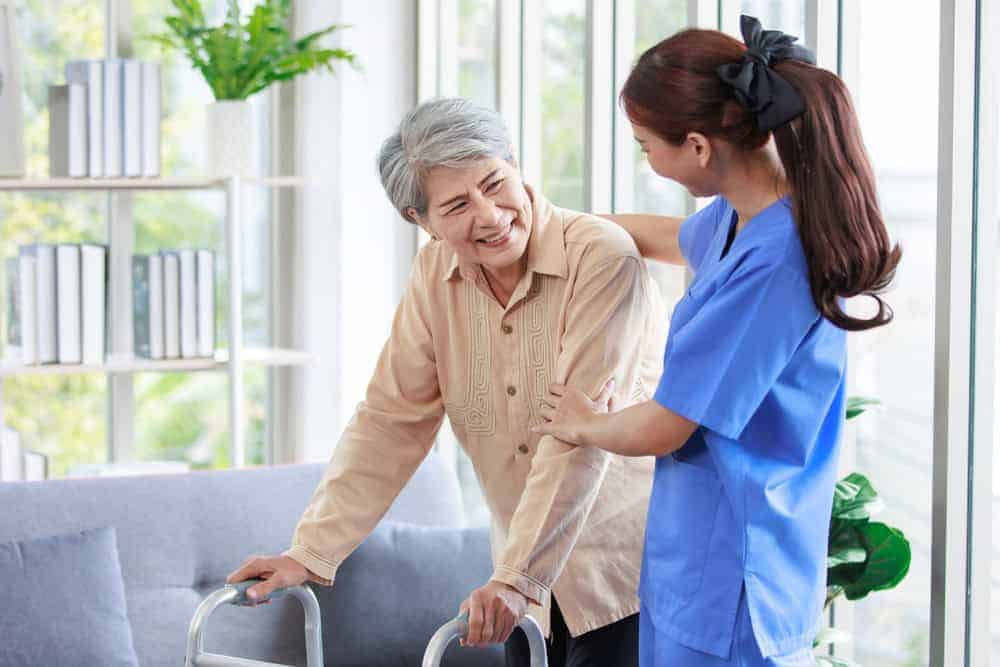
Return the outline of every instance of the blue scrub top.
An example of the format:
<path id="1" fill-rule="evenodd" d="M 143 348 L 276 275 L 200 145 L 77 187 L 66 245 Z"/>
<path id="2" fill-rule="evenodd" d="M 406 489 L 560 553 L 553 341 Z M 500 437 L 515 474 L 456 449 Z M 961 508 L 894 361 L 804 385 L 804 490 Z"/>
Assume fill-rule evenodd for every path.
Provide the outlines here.
<path id="1" fill-rule="evenodd" d="M 845 399 L 846 334 L 820 315 L 811 296 L 807 264 L 788 198 L 780 199 L 750 220 L 722 256 L 736 213 L 721 196 L 682 223 L 680 247 L 695 274 L 692 284 L 673 312 L 656 402 L 700 425 L 687 443 L 672 455 L 658 458 L 650 504 L 639 594 L 656 628 L 686 646 L 725 658 L 729 655 L 741 592 L 744 588 L 754 633 L 764 658 L 810 647 L 824 602 L 828 533 Z"/>

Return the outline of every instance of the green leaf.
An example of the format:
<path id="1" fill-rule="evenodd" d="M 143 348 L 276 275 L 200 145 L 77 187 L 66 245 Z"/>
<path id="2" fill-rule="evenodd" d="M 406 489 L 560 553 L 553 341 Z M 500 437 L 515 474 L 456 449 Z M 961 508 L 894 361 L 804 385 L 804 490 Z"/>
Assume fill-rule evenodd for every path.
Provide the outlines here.
<path id="1" fill-rule="evenodd" d="M 878 521 L 851 526 L 850 534 L 866 551 L 867 557 L 863 563 L 850 563 L 828 569 L 828 586 L 842 586 L 846 597 L 850 600 L 860 599 L 872 592 L 894 588 L 907 574 L 911 560 L 911 551 L 910 544 L 901 531 Z"/>
<path id="2" fill-rule="evenodd" d="M 334 24 L 296 40 L 290 35 L 287 27 L 291 16 L 291 0 L 264 0 L 256 5 L 244 23 L 237 0 L 227 0 L 227 10 L 221 25 L 207 26 L 200 0 L 171 0 L 177 14 L 163 19 L 169 31 L 162 34 L 143 36 L 165 48 L 182 52 L 201 73 L 217 99 L 245 99 L 275 82 L 287 80 L 304 73 L 322 69 L 333 73 L 335 61 L 358 67 L 356 54 L 343 49 L 324 49 L 317 45 L 321 38 L 345 26 Z"/>
<path id="3" fill-rule="evenodd" d="M 847 398 L 846 415 L 847 420 L 853 419 L 860 415 L 869 409 L 882 406 L 882 401 L 872 398 L 855 396 Z"/>
<path id="4" fill-rule="evenodd" d="M 827 558 L 827 568 L 833 568 L 847 564 L 864 563 L 867 558 L 867 551 L 862 547 L 849 547 L 838 549 L 835 551 L 831 550 Z"/>
<path id="5" fill-rule="evenodd" d="M 884 503 L 866 477 L 857 473 L 852 473 L 837 483 L 835 487 L 832 518 L 836 520 L 847 521 L 865 521 L 884 509 Z"/>

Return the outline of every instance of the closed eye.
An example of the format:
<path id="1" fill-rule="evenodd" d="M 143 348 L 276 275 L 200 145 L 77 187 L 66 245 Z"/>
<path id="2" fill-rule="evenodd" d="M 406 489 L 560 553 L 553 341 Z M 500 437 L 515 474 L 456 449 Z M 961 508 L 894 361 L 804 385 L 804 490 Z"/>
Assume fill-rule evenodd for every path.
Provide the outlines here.
<path id="1" fill-rule="evenodd" d="M 497 191 L 504 181 L 504 179 L 500 178 L 495 181 L 491 182 L 486 188 L 485 192 L 489 193 L 493 193 Z"/>

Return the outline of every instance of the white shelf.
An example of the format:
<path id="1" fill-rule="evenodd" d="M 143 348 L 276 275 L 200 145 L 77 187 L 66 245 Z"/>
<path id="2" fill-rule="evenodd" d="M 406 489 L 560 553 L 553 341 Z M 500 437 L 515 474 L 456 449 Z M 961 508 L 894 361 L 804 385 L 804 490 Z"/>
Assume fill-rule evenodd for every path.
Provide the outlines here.
<path id="1" fill-rule="evenodd" d="M 116 373 L 214 371 L 227 369 L 229 362 L 228 350 L 218 350 L 214 358 L 156 360 L 129 357 L 109 357 L 105 363 L 96 365 L 64 364 L 26 365 L 16 362 L 0 360 L 0 378 L 27 375 L 59 375 L 89 373 Z M 244 348 L 242 355 L 244 363 L 269 366 L 288 366 L 305 365 L 311 361 L 310 355 L 302 351 L 273 348 Z"/>
<path id="2" fill-rule="evenodd" d="M 64 178 L 42 179 L 0 179 L 0 191 L 72 191 L 89 190 L 100 191 L 123 190 L 189 190 L 222 189 L 226 186 L 228 179 L 190 178 Z M 285 176 L 284 177 L 240 178 L 241 184 L 268 188 L 297 187 L 305 185 L 305 180 L 299 177 Z"/>

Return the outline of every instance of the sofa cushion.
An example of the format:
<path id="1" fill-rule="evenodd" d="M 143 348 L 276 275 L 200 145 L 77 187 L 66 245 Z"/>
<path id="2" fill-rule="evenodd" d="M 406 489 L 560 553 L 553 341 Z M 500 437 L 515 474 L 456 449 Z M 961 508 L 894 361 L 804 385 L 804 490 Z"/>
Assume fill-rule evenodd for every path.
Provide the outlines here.
<path id="1" fill-rule="evenodd" d="M 422 526 L 386 521 L 381 524 L 341 566 L 333 587 L 315 587 L 323 613 L 324 651 L 328 665 L 370 667 L 420 664 L 428 641 L 439 627 L 458 615 L 459 605 L 474 589 L 487 583 L 492 572 L 488 529 L 456 529 Z M 466 648 L 455 642 L 446 653 L 443 665 L 495 666 L 504 664 L 502 647 Z"/>
<path id="2" fill-rule="evenodd" d="M 125 596 L 114 529 L 106 527 L 97 529 L 29 540 L 0 543 L 0 579 L 3 583 L 3 602 L 0 607 L 0 664 L 8 667 L 46 665 L 88 665 L 133 666 L 138 664 L 127 614 Z"/>

